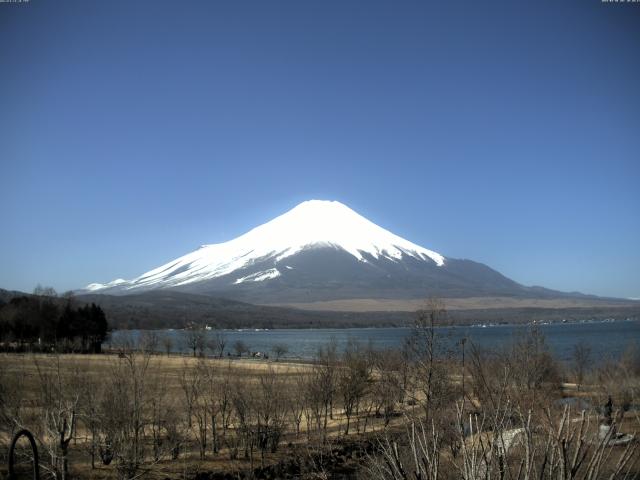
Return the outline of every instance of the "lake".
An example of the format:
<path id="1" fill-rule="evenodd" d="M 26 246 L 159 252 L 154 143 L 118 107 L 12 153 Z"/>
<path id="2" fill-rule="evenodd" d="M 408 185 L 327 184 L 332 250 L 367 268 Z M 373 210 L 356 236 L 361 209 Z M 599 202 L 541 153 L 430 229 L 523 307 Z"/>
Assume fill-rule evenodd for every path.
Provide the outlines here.
<path id="1" fill-rule="evenodd" d="M 234 342 L 241 340 L 253 351 L 272 353 L 274 345 L 285 344 L 288 348 L 287 358 L 311 359 L 319 348 L 335 338 L 339 349 L 343 348 L 349 338 L 354 338 L 364 344 L 370 343 L 377 349 L 400 348 L 407 337 L 411 332 L 411 328 L 351 328 L 349 329 L 288 329 L 266 330 L 221 330 L 228 341 L 226 351 L 232 351 Z M 617 321 L 565 323 L 540 325 L 536 327 L 544 334 L 548 346 L 556 358 L 561 361 L 570 361 L 573 346 L 581 342 L 591 347 L 592 359 L 596 363 L 609 358 L 619 358 L 623 351 L 633 343 L 637 345 L 640 340 L 640 321 L 633 320 Z M 476 325 L 478 326 L 438 327 L 438 333 L 449 346 L 455 349 L 462 338 L 467 338 L 467 349 L 472 343 L 484 348 L 498 349 L 508 344 L 520 333 L 531 326 L 511 325 Z M 158 336 L 168 335 L 172 337 L 173 351 L 188 352 L 184 330 L 162 330 L 157 332 Z M 115 346 L 128 338 L 135 342 L 143 331 L 132 330 L 130 331 L 114 331 L 105 346 Z M 206 331 L 212 337 L 216 331 Z"/>

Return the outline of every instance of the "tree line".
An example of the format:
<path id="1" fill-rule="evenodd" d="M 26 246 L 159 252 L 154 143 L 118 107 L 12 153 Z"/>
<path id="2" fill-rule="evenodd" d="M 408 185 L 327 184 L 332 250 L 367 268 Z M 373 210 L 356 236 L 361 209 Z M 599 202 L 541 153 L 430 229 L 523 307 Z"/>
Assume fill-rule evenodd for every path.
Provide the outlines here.
<path id="1" fill-rule="evenodd" d="M 101 352 L 101 346 L 107 337 L 109 328 L 105 313 L 102 308 L 93 303 L 86 305 L 77 305 L 72 295 L 68 294 L 59 298 L 53 289 L 37 287 L 33 295 L 12 297 L 6 304 L 0 305 L 0 348 L 6 351 L 43 351 L 97 353 Z"/>

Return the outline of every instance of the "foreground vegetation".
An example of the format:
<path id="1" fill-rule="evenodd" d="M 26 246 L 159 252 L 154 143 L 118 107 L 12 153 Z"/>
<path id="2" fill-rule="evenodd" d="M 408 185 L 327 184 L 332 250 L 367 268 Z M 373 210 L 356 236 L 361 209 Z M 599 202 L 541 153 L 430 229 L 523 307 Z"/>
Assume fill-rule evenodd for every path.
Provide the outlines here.
<path id="1" fill-rule="evenodd" d="M 402 351 L 377 351 L 351 340 L 342 352 L 331 343 L 320 349 L 313 363 L 304 364 L 205 357 L 197 347 L 189 357 L 159 354 L 156 342 L 143 339 L 138 345 L 122 345 L 115 355 L 6 354 L 0 357 L 0 460 L 5 466 L 8 443 L 15 432 L 26 427 L 37 437 L 43 478 L 113 478 L 133 480 L 145 476 L 156 478 L 255 478 L 500 479 L 639 478 L 639 453 L 637 439 L 612 447 L 620 432 L 639 431 L 640 356 L 632 349 L 615 362 L 602 362 L 593 368 L 588 347 L 576 346 L 573 365 L 559 366 L 547 351 L 543 335 L 532 329 L 501 351 L 483 351 L 464 341 L 459 345 L 461 356 L 445 351 L 436 326 L 446 320 L 442 306 L 436 300 L 419 314 L 413 334 Z M 21 440 L 22 469 L 29 469 L 27 450 Z"/>

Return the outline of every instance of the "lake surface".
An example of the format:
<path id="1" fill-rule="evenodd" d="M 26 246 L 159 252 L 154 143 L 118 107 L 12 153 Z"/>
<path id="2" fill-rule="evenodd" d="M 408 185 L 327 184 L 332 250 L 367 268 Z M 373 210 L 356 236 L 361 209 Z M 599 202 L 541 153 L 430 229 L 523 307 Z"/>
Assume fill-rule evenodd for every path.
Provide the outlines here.
<path id="1" fill-rule="evenodd" d="M 234 342 L 241 340 L 253 351 L 265 352 L 271 355 L 275 345 L 281 344 L 286 345 L 289 351 L 285 356 L 286 358 L 312 359 L 320 347 L 335 339 L 340 350 L 351 337 L 364 344 L 371 343 L 375 349 L 401 348 L 405 340 L 411 333 L 411 328 L 351 328 L 349 329 L 288 329 L 266 330 L 221 330 L 227 341 L 226 351 L 232 352 Z M 633 342 L 640 348 L 640 321 L 628 320 L 623 321 L 569 323 L 540 325 L 536 327 L 542 332 L 551 351 L 558 360 L 565 361 L 570 360 L 573 347 L 581 342 L 591 347 L 591 358 L 596 363 L 609 358 L 618 358 Z M 459 343 L 462 338 L 467 338 L 467 349 L 471 342 L 483 348 L 498 349 L 512 342 L 514 338 L 532 326 L 506 325 L 442 327 L 437 329 L 439 335 L 447 345 L 454 350 L 459 350 Z M 184 330 L 162 330 L 156 332 L 159 337 L 166 335 L 171 336 L 174 352 L 188 352 Z M 116 346 L 126 340 L 136 342 L 144 332 L 137 330 L 129 331 L 114 331 L 105 347 Z M 207 331 L 212 338 L 216 331 Z M 160 341 L 159 350 L 164 349 Z"/>

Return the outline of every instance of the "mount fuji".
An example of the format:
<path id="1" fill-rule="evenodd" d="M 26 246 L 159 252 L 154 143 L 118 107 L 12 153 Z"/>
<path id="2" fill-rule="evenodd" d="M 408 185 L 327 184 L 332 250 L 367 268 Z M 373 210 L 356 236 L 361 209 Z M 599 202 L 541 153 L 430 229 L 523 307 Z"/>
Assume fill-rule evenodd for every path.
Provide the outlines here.
<path id="1" fill-rule="evenodd" d="M 373 223 L 340 202 L 334 201 L 311 200 L 302 203 L 280 216 L 228 242 L 207 245 L 130 280 L 118 279 L 105 284 L 93 283 L 85 287 L 80 293 L 93 294 L 126 295 L 158 290 L 201 294 L 263 304 L 289 304 L 354 299 L 417 299 L 433 296 L 460 298 L 480 297 L 552 298 L 583 295 L 557 292 L 539 287 L 523 286 L 481 263 L 450 258 L 404 239 Z"/>

